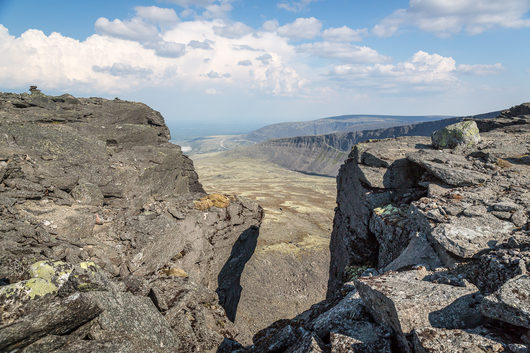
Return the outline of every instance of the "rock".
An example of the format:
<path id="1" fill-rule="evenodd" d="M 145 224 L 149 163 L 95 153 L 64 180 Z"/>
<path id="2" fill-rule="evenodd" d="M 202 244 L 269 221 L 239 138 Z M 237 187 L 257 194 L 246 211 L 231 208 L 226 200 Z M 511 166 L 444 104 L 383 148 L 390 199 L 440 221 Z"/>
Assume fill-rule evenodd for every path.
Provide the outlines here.
<path id="1" fill-rule="evenodd" d="M 77 293 L 59 301 L 42 303 L 41 305 L 35 306 L 35 310 L 20 318 L 8 325 L 1 326 L 0 331 L 0 350 L 5 351 L 10 351 L 27 345 L 48 334 L 59 335 L 65 334 L 91 320 L 102 312 L 103 308 L 89 298 L 89 294 L 81 294 Z"/>
<path id="2" fill-rule="evenodd" d="M 508 222 L 504 222 L 489 214 L 478 217 L 460 217 L 452 219 L 449 223 L 442 224 L 434 229 L 431 234 L 432 239 L 444 249 L 453 254 L 463 258 L 470 258 L 482 251 L 492 248 L 509 234 L 513 228 L 512 224 Z"/>
<path id="3" fill-rule="evenodd" d="M 479 306 L 479 299 L 474 288 L 464 288 L 422 281 L 422 271 L 409 271 L 401 273 L 388 273 L 380 276 L 369 278 L 362 278 L 356 281 L 355 285 L 362 299 L 377 321 L 390 325 L 397 334 L 401 347 L 406 351 L 411 351 L 406 336 L 415 329 L 426 327 L 457 328 L 464 328 L 477 326 L 481 321 Z"/>
<path id="4" fill-rule="evenodd" d="M 400 255 L 383 269 L 384 272 L 389 271 L 396 271 L 414 265 L 424 265 L 429 269 L 433 269 L 441 266 L 442 264 L 434 250 L 424 234 L 418 233 L 413 235 L 407 247 L 402 251 Z"/>
<path id="5" fill-rule="evenodd" d="M 508 281 L 495 293 L 485 298 L 481 307 L 484 315 L 494 319 L 500 320 L 517 326 L 521 326 L 530 329 L 530 276 L 525 274 L 516 277 Z"/>
<path id="6" fill-rule="evenodd" d="M 454 148 L 459 145 L 470 146 L 477 144 L 480 140 L 479 130 L 475 121 L 464 121 L 455 124 L 449 125 L 440 130 L 434 132 L 431 137 L 433 146 L 438 149 L 449 148 Z"/>
<path id="7" fill-rule="evenodd" d="M 82 204 L 97 206 L 103 206 L 104 196 L 98 186 L 89 182 L 85 180 L 81 179 L 71 192 L 72 197 L 78 202 Z"/>
<path id="8" fill-rule="evenodd" d="M 431 173 L 440 180 L 448 185 L 457 186 L 467 186 L 478 185 L 487 182 L 491 177 L 487 174 L 459 167 L 455 167 L 447 164 L 457 164 L 462 163 L 459 157 L 456 161 L 452 161 L 453 157 L 444 153 L 443 156 L 441 152 L 429 151 L 421 150 L 423 151 L 408 154 L 407 158 L 411 161 L 421 166 Z M 440 157 L 448 157 L 452 157 L 445 162 L 447 163 L 441 163 L 437 161 Z"/>
<path id="9" fill-rule="evenodd" d="M 503 345 L 488 338 L 461 330 L 451 330 L 440 328 L 427 327 L 414 330 L 413 333 L 414 351 L 420 353 L 440 353 L 453 352 L 457 353 L 474 352 L 478 353 L 482 352 L 487 353 L 505 352 Z"/>

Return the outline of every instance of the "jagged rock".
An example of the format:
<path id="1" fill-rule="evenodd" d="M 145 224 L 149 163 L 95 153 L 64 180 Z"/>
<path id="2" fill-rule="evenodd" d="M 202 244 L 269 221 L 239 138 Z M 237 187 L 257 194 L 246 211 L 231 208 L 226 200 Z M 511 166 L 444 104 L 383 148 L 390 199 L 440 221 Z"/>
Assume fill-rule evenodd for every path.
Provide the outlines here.
<path id="1" fill-rule="evenodd" d="M 475 121 L 464 121 L 455 124 L 449 125 L 437 131 L 432 134 L 432 143 L 434 147 L 439 149 L 446 148 L 454 148 L 457 146 L 462 145 L 467 146 L 474 145 L 480 141 L 480 137 L 479 130 Z"/>
<path id="2" fill-rule="evenodd" d="M 390 341 L 381 338 L 375 341 L 369 342 L 369 344 L 360 341 L 355 338 L 337 333 L 333 332 L 330 335 L 331 353 L 347 353 L 351 352 L 368 353 L 388 353 L 392 352 L 391 347 Z"/>
<path id="3" fill-rule="evenodd" d="M 441 266 L 442 264 L 425 235 L 420 233 L 417 233 L 412 235 L 408 245 L 401 253 L 398 257 L 385 267 L 383 271 L 395 271 L 414 265 L 423 265 L 430 269 L 433 269 Z"/>
<path id="4" fill-rule="evenodd" d="M 484 353 L 493 353 L 506 351 L 502 344 L 477 334 L 469 333 L 465 331 L 456 329 L 452 330 L 438 328 L 427 327 L 414 330 L 413 333 L 414 351 L 420 353 L 444 353 L 448 352 L 461 353 L 469 352 Z"/>
<path id="5" fill-rule="evenodd" d="M 530 329 L 530 276 L 525 274 L 516 277 L 508 281 L 495 293 L 485 298 L 482 306 L 482 310 L 485 316 L 504 321 L 517 326 L 521 326 Z"/>
<path id="6" fill-rule="evenodd" d="M 415 329 L 424 327 L 457 328 L 475 327 L 482 321 L 479 308 L 480 300 L 476 288 L 465 288 L 427 282 L 421 280 L 426 274 L 421 271 L 410 271 L 401 273 L 389 273 L 381 276 L 359 279 L 355 283 L 361 297 L 378 322 L 382 322 L 391 326 L 397 334 L 402 350 L 411 351 L 406 336 Z"/>

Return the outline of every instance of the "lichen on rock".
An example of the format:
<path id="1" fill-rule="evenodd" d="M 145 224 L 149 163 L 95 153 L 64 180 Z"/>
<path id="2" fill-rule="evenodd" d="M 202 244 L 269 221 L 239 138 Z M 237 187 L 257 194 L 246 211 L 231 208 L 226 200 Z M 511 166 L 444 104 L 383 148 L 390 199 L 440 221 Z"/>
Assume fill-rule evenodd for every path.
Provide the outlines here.
<path id="1" fill-rule="evenodd" d="M 454 148 L 459 145 L 470 146 L 474 145 L 480 141 L 480 137 L 479 130 L 475 121 L 469 120 L 450 125 L 432 133 L 432 143 L 434 147 L 439 149 L 450 148 Z"/>

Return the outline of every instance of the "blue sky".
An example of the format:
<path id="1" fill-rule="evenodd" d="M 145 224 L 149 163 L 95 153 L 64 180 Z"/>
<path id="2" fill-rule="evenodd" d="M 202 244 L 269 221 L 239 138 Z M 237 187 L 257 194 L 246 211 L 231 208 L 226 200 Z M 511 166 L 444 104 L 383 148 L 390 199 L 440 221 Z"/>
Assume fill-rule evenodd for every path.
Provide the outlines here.
<path id="1" fill-rule="evenodd" d="M 0 0 L 0 91 L 23 92 L 31 84 L 36 84 L 47 94 L 71 93 L 75 95 L 113 97 L 144 102 L 161 112 L 171 126 L 196 123 L 217 126 L 227 123 L 242 129 L 264 123 L 311 119 L 342 114 L 441 114 L 464 115 L 501 109 L 530 100 L 530 0 L 412 0 L 408 1 L 312 0 L 190 0 L 136 1 Z"/>

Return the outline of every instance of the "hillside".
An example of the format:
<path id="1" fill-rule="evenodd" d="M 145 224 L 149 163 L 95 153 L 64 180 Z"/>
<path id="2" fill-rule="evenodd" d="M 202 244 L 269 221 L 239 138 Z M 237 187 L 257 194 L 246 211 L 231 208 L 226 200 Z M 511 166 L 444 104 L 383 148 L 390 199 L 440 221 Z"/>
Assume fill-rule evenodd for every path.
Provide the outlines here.
<path id="1" fill-rule="evenodd" d="M 191 155 L 196 154 L 227 151 L 238 147 L 251 145 L 273 139 L 286 138 L 300 136 L 308 136 L 356 131 L 385 128 L 415 123 L 425 121 L 434 121 L 449 118 L 446 116 L 411 116 L 377 115 L 344 115 L 308 121 L 296 122 L 287 122 L 268 125 L 245 134 L 231 135 L 222 135 L 204 136 L 185 139 L 178 139 L 174 141 L 177 144 L 183 146 L 183 151 Z"/>

